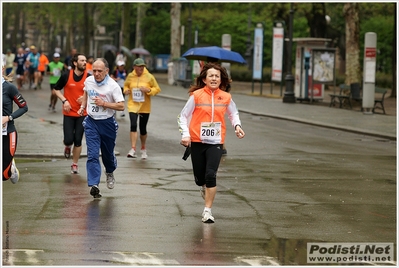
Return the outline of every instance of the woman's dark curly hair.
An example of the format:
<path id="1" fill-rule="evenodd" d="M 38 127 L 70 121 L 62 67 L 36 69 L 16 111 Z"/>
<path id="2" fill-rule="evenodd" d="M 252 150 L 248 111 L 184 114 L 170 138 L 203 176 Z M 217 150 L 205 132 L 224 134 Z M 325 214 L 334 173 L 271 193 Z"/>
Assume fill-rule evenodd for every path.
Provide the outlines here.
<path id="1" fill-rule="evenodd" d="M 228 92 L 230 91 L 230 85 L 231 81 L 225 68 L 218 64 L 216 63 L 210 62 L 206 64 L 205 64 L 202 69 L 200 74 L 196 79 L 196 84 L 191 86 L 188 92 L 191 93 L 197 90 L 206 86 L 204 82 L 202 81 L 206 78 L 207 72 L 208 70 L 212 68 L 220 71 L 221 77 L 221 83 L 219 87 L 222 90 Z"/>

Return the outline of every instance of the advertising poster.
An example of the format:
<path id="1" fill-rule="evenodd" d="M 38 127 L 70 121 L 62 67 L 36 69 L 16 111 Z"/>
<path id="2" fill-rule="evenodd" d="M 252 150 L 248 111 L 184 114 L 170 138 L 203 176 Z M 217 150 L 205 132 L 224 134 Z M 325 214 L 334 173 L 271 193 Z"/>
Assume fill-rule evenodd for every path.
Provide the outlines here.
<path id="1" fill-rule="evenodd" d="M 262 71 L 263 65 L 262 67 L 263 61 L 263 28 L 255 28 L 254 45 L 253 66 L 253 79 L 256 80 L 261 80 L 262 78 Z"/>
<path id="2" fill-rule="evenodd" d="M 334 78 L 335 72 L 334 74 L 335 66 L 335 49 L 331 50 L 319 50 L 313 49 L 313 80 L 314 82 L 323 83 L 332 83 L 334 82 Z"/>

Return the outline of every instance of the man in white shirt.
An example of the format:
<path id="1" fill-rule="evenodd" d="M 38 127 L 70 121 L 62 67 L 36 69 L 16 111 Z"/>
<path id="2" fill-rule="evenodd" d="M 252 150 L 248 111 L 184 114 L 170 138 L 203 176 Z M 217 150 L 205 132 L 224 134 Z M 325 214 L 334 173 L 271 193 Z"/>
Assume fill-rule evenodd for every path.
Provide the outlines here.
<path id="1" fill-rule="evenodd" d="M 117 166 L 117 160 L 114 151 L 118 127 L 118 124 L 115 118 L 115 112 L 124 110 L 124 97 L 117 82 L 108 76 L 109 70 L 109 66 L 107 61 L 103 58 L 99 58 L 94 61 L 93 66 L 93 75 L 89 77 L 85 80 L 85 84 L 82 105 L 78 112 L 83 115 L 84 108 L 88 114 L 83 122 L 86 139 L 87 149 L 87 161 L 86 165 L 88 186 L 91 187 L 90 194 L 95 198 L 101 197 L 99 186 L 101 176 L 100 151 L 101 151 L 102 162 L 105 168 L 107 188 L 114 189 L 115 179 L 113 173 Z"/>

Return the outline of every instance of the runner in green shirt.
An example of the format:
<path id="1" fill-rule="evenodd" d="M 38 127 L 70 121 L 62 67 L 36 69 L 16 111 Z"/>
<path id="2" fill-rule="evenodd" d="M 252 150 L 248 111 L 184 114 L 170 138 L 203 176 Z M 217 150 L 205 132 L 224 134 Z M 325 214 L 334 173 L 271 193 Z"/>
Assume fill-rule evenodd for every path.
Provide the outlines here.
<path id="1" fill-rule="evenodd" d="M 47 72 L 50 76 L 49 75 L 50 90 L 51 88 L 50 104 L 48 110 L 53 110 L 51 111 L 56 112 L 55 107 L 56 104 L 58 99 L 57 94 L 56 96 L 54 87 L 61 76 L 61 74 L 64 70 L 64 65 L 60 60 L 60 54 L 58 53 L 54 53 L 53 57 L 53 61 L 49 63 L 47 68 Z"/>

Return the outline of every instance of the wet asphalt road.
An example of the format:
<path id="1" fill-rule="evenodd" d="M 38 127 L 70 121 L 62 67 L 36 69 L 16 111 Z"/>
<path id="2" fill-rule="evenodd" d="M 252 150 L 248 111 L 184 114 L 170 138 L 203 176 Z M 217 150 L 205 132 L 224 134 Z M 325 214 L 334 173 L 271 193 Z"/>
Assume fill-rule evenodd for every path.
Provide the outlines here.
<path id="1" fill-rule="evenodd" d="M 218 193 L 212 210 L 216 220 L 215 224 L 202 224 L 201 217 L 203 202 L 198 188 L 193 181 L 190 159 L 186 162 L 181 159 L 184 149 L 179 145 L 180 135 L 177 129 L 176 116 L 185 102 L 158 97 L 153 99 L 153 107 L 148 128 L 148 160 L 125 158 L 129 145 L 129 119 L 118 119 L 120 126 L 116 149 L 119 153 L 115 189 L 109 191 L 103 182 L 100 186 L 103 197 L 96 201 L 90 196 L 86 181 L 85 158 L 81 158 L 80 175 L 69 174 L 70 160 L 55 157 L 47 158 L 16 158 L 22 179 L 16 186 L 8 182 L 3 184 L 3 265 L 78 265 L 97 266 L 120 265 L 301 265 L 306 264 L 306 242 L 396 242 L 396 142 L 372 137 L 247 114 L 240 114 L 247 136 L 242 140 L 235 139 L 233 130 L 228 132 L 226 141 L 228 153 L 222 160 L 218 174 Z M 46 105 L 42 105 L 42 114 L 46 117 Z"/>

